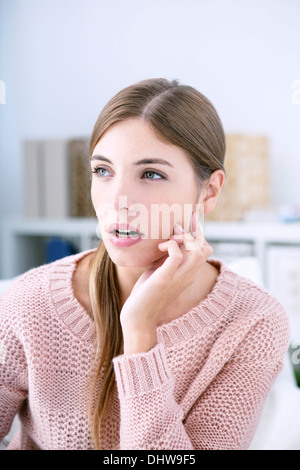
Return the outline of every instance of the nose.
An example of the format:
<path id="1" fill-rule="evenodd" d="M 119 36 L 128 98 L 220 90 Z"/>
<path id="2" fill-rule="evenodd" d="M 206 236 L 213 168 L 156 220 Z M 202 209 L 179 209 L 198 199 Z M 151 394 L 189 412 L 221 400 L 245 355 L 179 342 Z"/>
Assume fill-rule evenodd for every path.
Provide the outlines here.
<path id="1" fill-rule="evenodd" d="M 94 205 L 99 222 L 102 235 L 109 232 L 109 227 L 116 222 L 127 223 L 132 224 L 134 221 L 134 227 L 144 227 L 140 230 L 143 234 L 147 229 L 148 225 L 148 212 L 146 206 L 142 203 L 143 199 L 143 194 L 141 191 L 130 177 L 124 178 L 119 175 L 111 179 L 106 186 L 102 185 L 97 186 L 95 182 L 93 194 L 94 198 Z"/>
<path id="2" fill-rule="evenodd" d="M 107 196 L 110 201 L 111 205 L 116 212 L 123 210 L 129 210 L 130 206 L 132 206 L 135 202 L 136 195 L 134 193 L 134 189 L 132 183 L 131 185 L 125 182 L 124 179 L 119 179 L 114 182 L 110 189 L 110 194 Z"/>

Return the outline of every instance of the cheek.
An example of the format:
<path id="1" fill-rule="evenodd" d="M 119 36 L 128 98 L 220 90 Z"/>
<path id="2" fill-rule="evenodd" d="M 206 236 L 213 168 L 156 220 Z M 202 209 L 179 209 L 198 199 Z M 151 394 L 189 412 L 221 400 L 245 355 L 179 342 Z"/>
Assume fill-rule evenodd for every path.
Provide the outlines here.
<path id="1" fill-rule="evenodd" d="M 92 182 L 91 187 L 91 199 L 101 231 L 103 230 L 107 230 L 110 224 L 116 222 L 117 218 L 117 212 L 112 205 L 109 200 L 107 191 L 100 190 L 102 189 L 97 186 L 97 182 L 95 183 Z"/>
<path id="2" fill-rule="evenodd" d="M 178 223 L 183 226 L 184 230 L 188 231 L 190 227 L 190 223 L 193 206 L 190 202 L 185 202 L 184 198 L 179 197 L 180 202 L 169 201 L 165 202 L 159 202 L 165 199 L 161 196 L 157 202 L 143 201 L 143 203 L 135 204 L 130 205 L 128 213 L 124 219 L 124 213 L 120 214 L 111 204 L 105 200 L 108 195 L 98 190 L 96 185 L 92 180 L 91 189 L 91 198 L 99 223 L 101 231 L 106 231 L 110 224 L 115 222 L 121 219 L 133 225 L 144 234 L 145 239 L 157 240 L 157 242 L 168 239 L 174 234 L 174 226 Z M 190 201 L 192 198 L 186 198 Z"/>
<path id="3" fill-rule="evenodd" d="M 97 194 L 95 190 L 95 185 L 92 179 L 90 194 L 91 196 L 91 200 L 94 208 L 96 211 L 97 199 Z"/>
<path id="4" fill-rule="evenodd" d="M 151 212 L 149 222 L 149 235 L 153 239 L 167 239 L 174 234 L 174 226 L 177 224 L 181 224 L 185 231 L 189 231 L 192 213 L 194 209 L 193 208 L 193 204 L 189 203 L 181 204 L 172 202 L 168 204 L 167 203 L 161 204 L 151 208 Z"/>
<path id="5" fill-rule="evenodd" d="M 169 238 L 174 232 L 174 225 L 179 222 L 180 224 L 180 216 L 176 215 L 176 213 L 172 212 L 168 206 L 165 206 L 165 208 L 159 212 L 155 212 L 151 217 L 151 239 L 162 239 L 164 240 Z"/>

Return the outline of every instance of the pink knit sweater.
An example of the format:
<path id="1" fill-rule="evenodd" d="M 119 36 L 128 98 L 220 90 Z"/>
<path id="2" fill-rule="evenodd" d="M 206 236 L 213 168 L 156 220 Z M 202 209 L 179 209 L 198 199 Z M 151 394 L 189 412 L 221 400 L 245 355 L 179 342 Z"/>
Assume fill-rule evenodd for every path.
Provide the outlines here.
<path id="1" fill-rule="evenodd" d="M 221 271 L 213 290 L 199 305 L 175 320 L 158 327 L 158 344 L 149 352 L 114 358 L 117 388 L 114 398 L 114 419 L 107 422 L 106 435 L 107 449 L 246 449 L 250 444 L 261 414 L 264 403 L 273 382 L 283 365 L 283 360 L 288 344 L 288 325 L 286 313 L 280 303 L 267 292 L 245 278 L 239 276 L 217 259 L 208 260 Z M 74 296 L 72 285 L 72 277 L 76 264 L 88 251 L 31 270 L 19 277 L 0 298 L 0 342 L 1 350 L 0 373 L 0 441 L 8 432 L 14 417 L 18 412 L 22 426 L 10 445 L 10 449 L 92 449 L 88 425 L 88 407 L 90 380 L 89 371 L 94 352 L 95 333 L 93 322 Z"/>

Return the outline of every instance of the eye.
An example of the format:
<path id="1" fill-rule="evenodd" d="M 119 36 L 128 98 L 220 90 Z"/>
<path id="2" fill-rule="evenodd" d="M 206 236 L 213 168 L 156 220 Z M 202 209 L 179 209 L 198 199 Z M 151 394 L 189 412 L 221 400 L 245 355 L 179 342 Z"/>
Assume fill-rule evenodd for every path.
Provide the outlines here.
<path id="1" fill-rule="evenodd" d="M 100 177 L 106 176 L 108 175 L 104 172 L 108 172 L 110 171 L 105 168 L 101 167 L 96 167 L 98 168 L 95 168 L 91 170 L 92 172 L 93 173 Z"/>
<path id="2" fill-rule="evenodd" d="M 165 177 L 159 173 L 158 173 L 154 171 L 148 170 L 143 173 L 143 175 L 147 175 L 146 176 L 145 178 L 142 179 L 165 179 Z"/>

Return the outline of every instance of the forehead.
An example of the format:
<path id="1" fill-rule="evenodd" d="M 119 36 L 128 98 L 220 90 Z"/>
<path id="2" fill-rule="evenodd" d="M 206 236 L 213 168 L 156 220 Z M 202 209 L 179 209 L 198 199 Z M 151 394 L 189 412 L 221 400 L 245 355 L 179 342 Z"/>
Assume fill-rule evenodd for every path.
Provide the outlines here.
<path id="1" fill-rule="evenodd" d="M 134 160 L 149 157 L 162 158 L 166 159 L 171 163 L 190 163 L 187 155 L 185 151 L 179 147 L 167 142 L 158 136 L 151 128 L 146 121 L 140 118 L 131 118 L 115 123 L 109 127 L 98 142 L 93 152 L 93 155 L 102 155 L 112 160 L 116 159 L 118 160 L 124 157 L 128 160 Z"/>

